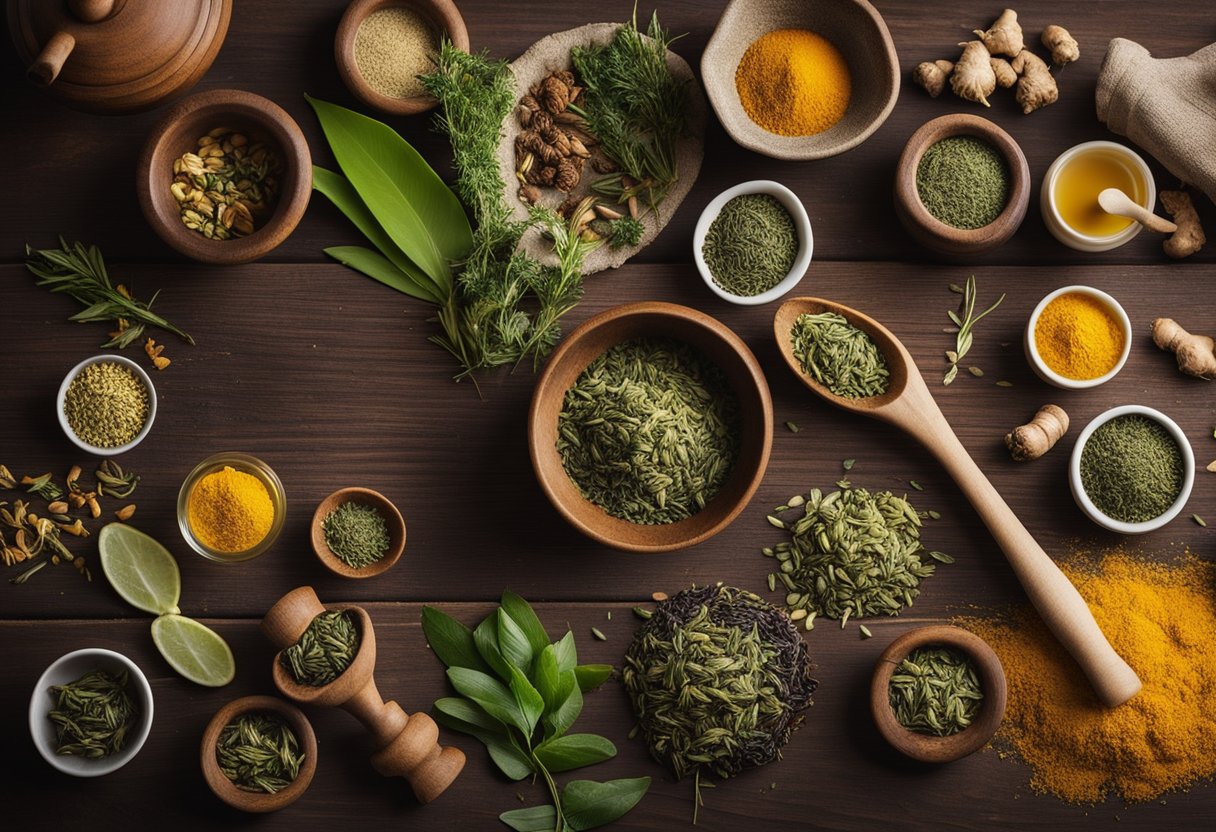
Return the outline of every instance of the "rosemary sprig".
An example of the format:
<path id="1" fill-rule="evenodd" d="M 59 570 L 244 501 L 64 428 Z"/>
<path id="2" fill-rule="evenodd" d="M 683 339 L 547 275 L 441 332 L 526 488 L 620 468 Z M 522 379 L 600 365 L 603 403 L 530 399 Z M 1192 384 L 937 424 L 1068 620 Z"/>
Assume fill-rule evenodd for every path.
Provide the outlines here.
<path id="1" fill-rule="evenodd" d="M 130 324 L 118 332 L 101 347 L 123 348 L 140 338 L 147 324 L 172 332 L 191 344 L 195 343 L 192 337 L 150 310 L 156 296 L 146 303 L 132 298 L 122 286 L 115 287 L 109 278 L 102 255 L 96 246 L 85 246 L 78 242 L 69 246 L 61 235 L 59 249 L 36 250 L 26 245 L 27 267 L 38 278 L 37 285 L 48 287 L 50 291 L 66 293 L 87 307 L 69 318 L 74 321 L 82 322 L 127 320 Z"/>
<path id="2" fill-rule="evenodd" d="M 994 310 L 1002 303 L 1006 296 L 1002 294 L 995 303 L 977 315 L 975 314 L 976 296 L 977 291 L 975 277 L 970 275 L 963 289 L 962 315 L 950 309 L 947 313 L 950 319 L 958 328 L 955 349 L 944 352 L 950 365 L 943 379 L 943 386 L 953 383 L 957 375 L 959 362 L 969 351 L 973 342 L 972 330 L 977 322 Z M 954 291 L 958 288 L 952 284 L 950 289 Z"/>

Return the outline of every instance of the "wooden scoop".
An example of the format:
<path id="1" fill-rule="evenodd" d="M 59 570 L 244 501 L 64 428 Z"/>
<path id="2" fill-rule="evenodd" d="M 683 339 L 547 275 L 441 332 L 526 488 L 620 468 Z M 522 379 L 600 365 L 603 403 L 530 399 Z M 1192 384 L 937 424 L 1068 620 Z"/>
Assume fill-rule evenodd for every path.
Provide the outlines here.
<path id="1" fill-rule="evenodd" d="M 1117 188 L 1106 188 L 1099 193 L 1098 202 L 1103 211 L 1110 214 L 1127 217 L 1136 221 L 1150 230 L 1162 233 L 1173 233 L 1177 231 L 1177 225 L 1169 220 L 1154 214 L 1134 201 L 1124 192 Z"/>
<path id="2" fill-rule="evenodd" d="M 874 320 L 846 306 L 816 298 L 797 298 L 782 304 L 773 320 L 777 345 L 789 366 L 808 388 L 831 403 L 853 413 L 877 418 L 904 430 L 923 444 L 946 468 L 989 529 L 1045 623 L 1082 668 L 1102 703 L 1114 708 L 1138 693 L 1142 684 L 1134 671 L 1118 656 L 1104 636 L 1080 594 L 1028 532 L 968 454 L 939 410 L 909 352 L 891 332 Z M 889 388 L 883 395 L 852 400 L 835 395 L 804 372 L 798 359 L 793 353 L 790 332 L 800 313 L 837 312 L 871 337 L 885 357 L 890 371 Z"/>

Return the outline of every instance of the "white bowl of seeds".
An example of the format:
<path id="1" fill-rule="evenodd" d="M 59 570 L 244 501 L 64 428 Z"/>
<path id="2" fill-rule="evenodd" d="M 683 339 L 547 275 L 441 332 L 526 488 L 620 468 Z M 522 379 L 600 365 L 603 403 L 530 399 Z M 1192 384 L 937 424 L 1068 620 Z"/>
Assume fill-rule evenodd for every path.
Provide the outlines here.
<path id="1" fill-rule="evenodd" d="M 148 435 L 155 419 L 157 404 L 155 390 L 148 374 L 132 360 L 115 354 L 102 354 L 83 360 L 68 372 L 59 388 L 57 399 L 57 418 L 66 436 L 78 447 L 89 453 L 101 456 L 116 456 L 132 449 Z"/>

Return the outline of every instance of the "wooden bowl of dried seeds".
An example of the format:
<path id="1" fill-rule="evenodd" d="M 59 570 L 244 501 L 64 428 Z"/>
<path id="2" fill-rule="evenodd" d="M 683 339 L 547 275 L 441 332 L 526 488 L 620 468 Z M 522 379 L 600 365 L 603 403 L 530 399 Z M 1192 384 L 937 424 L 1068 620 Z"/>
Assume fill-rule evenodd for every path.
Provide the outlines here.
<path id="1" fill-rule="evenodd" d="M 287 112 L 270 100 L 243 90 L 219 89 L 193 95 L 176 104 L 153 129 L 143 149 L 137 171 L 137 192 L 144 216 L 160 238 L 178 252 L 200 262 L 224 265 L 243 263 L 259 259 L 281 244 L 292 232 L 306 211 L 312 188 L 311 152 L 299 127 Z"/>

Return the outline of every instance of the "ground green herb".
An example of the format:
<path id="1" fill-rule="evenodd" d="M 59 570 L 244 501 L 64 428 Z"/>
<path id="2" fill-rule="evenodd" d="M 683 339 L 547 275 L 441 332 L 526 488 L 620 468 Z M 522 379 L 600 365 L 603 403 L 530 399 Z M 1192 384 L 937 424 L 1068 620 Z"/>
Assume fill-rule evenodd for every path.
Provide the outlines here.
<path id="1" fill-rule="evenodd" d="M 961 229 L 975 229 L 988 225 L 1000 215 L 1009 199 L 1010 177 L 1006 162 L 998 150 L 983 140 L 969 136 L 952 136 L 934 143 L 923 154 L 917 168 L 916 180 L 918 195 L 926 210 L 943 223 Z"/>
<path id="2" fill-rule="evenodd" d="M 241 715 L 222 729 L 216 744 L 216 761 L 224 776 L 241 790 L 273 794 L 289 786 L 297 777 L 305 756 L 300 750 L 298 738 L 283 717 L 273 712 L 249 712 Z"/>
<path id="3" fill-rule="evenodd" d="M 337 557 L 352 568 L 364 568 L 381 560 L 390 548 L 390 537 L 386 521 L 375 507 L 354 502 L 344 502 L 324 518 L 322 525 L 326 544 Z"/>
<path id="4" fill-rule="evenodd" d="M 128 367 L 113 361 L 103 361 L 87 365 L 71 380 L 65 394 L 64 413 L 73 432 L 83 441 L 95 447 L 112 448 L 127 444 L 142 430 L 149 412 L 149 399 L 147 387 Z"/>
<path id="5" fill-rule="evenodd" d="M 101 670 L 88 673 L 73 682 L 50 687 L 47 691 L 55 704 L 46 716 L 55 724 L 57 754 L 99 759 L 121 751 L 125 744 L 128 733 L 136 725 L 139 715 L 133 700 L 127 691 L 128 673 L 125 669 L 114 674 Z"/>
<path id="6" fill-rule="evenodd" d="M 1139 414 L 1129 414 L 1111 419 L 1097 428 L 1087 441 L 1081 453 L 1080 468 L 1083 489 L 1100 512 L 1115 520 L 1130 523 L 1146 522 L 1160 516 L 1172 505 L 1181 492 L 1184 475 L 1182 455 L 1175 440 L 1159 422 Z"/>
<path id="7" fill-rule="evenodd" d="M 897 665 L 889 683 L 889 701 L 898 722 L 910 731 L 933 736 L 947 736 L 957 733 L 970 725 L 980 710 L 983 698 L 982 688 L 976 670 L 966 656 L 954 649 L 936 646 L 917 648 Z"/>
<path id="8" fill-rule="evenodd" d="M 360 635 L 354 617 L 348 612 L 340 610 L 330 610 L 317 615 L 296 643 L 282 652 L 281 662 L 299 684 L 317 687 L 328 684 L 340 676 L 352 663 L 359 649 Z"/>
<path id="9" fill-rule="evenodd" d="M 615 517 L 641 524 L 665 524 L 688 518 L 702 509 L 717 493 L 729 475 L 738 452 L 740 422 L 738 401 L 720 368 L 687 344 L 665 339 L 638 339 L 615 345 L 593 361 L 567 392 L 558 422 L 557 449 L 566 472 L 584 497 Z"/>
<path id="10" fill-rule="evenodd" d="M 862 398 L 879 395 L 886 392 L 889 382 L 889 370 L 885 358 L 869 335 L 848 323 L 843 316 L 833 312 L 814 314 L 805 313 L 798 316 L 790 333 L 794 352 L 805 372 L 836 395 L 848 398 Z"/>
<path id="11" fill-rule="evenodd" d="M 715 283 L 725 291 L 736 296 L 749 297 L 761 294 L 776 286 L 789 274 L 799 251 L 799 237 L 792 215 L 778 200 L 769 194 L 745 194 L 729 200 L 709 226 L 702 249 L 702 255 Z"/>

